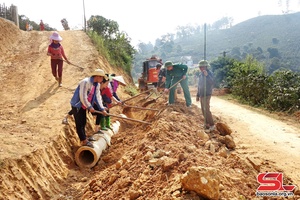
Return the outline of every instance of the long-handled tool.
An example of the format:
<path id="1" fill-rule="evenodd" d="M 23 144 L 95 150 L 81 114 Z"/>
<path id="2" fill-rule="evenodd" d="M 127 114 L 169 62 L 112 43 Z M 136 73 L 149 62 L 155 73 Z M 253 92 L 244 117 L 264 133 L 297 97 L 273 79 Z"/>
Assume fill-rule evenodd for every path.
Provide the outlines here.
<path id="1" fill-rule="evenodd" d="M 185 79 L 182 78 L 174 84 L 169 88 L 169 90 L 176 86 L 177 86 L 177 84 L 181 82 L 181 81 Z"/>
<path id="2" fill-rule="evenodd" d="M 84 69 L 86 68 L 81 67 L 70 62 L 65 61 L 67 60 L 61 59 L 65 62 L 66 62 L 71 65 L 79 68 L 83 70 Z"/>
<path id="3" fill-rule="evenodd" d="M 177 86 L 177 84 L 181 82 L 183 79 L 182 77 L 181 79 L 174 84 L 169 88 L 168 87 L 169 90 L 176 86 Z M 153 100 L 155 100 L 155 101 L 163 95 L 164 95 L 164 91 L 162 92 L 161 93 L 161 94 Z"/>
<path id="4" fill-rule="evenodd" d="M 140 120 L 129 118 L 123 117 L 121 116 L 108 113 L 107 112 L 107 116 L 110 116 L 126 120 L 131 121 L 142 123 L 146 124 L 150 124 L 152 123 Z M 99 114 L 103 114 L 103 112 L 95 110 L 94 112 Z"/>
<path id="5" fill-rule="evenodd" d="M 152 92 L 144 98 L 146 100 L 154 93 L 156 92 Z"/>
<path id="6" fill-rule="evenodd" d="M 159 109 L 148 108 L 144 107 L 132 106 L 126 104 L 126 105 L 123 106 L 136 109 L 147 110 L 159 111 Z"/>
<path id="7" fill-rule="evenodd" d="M 151 91 L 152 90 L 154 89 L 152 88 L 148 90 L 138 94 L 129 98 L 122 101 L 122 103 L 124 103 L 135 98 L 140 96 Z M 121 104 L 115 104 L 111 106 L 111 108 L 118 105 L 123 105 Z"/>

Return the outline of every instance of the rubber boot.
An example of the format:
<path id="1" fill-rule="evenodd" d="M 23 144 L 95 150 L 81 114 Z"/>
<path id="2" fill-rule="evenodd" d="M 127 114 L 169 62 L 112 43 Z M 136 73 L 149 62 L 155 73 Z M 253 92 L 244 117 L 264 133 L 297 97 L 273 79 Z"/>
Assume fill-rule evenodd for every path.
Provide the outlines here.
<path id="1" fill-rule="evenodd" d="M 105 117 L 101 117 L 100 121 L 101 129 L 102 130 L 108 131 L 107 130 L 109 129 L 106 128 L 105 121 Z"/>
<path id="2" fill-rule="evenodd" d="M 106 126 L 108 129 L 112 129 L 110 125 L 111 120 L 110 122 L 110 116 L 106 116 L 105 118 L 106 122 L 105 120 Z"/>
<path id="3" fill-rule="evenodd" d="M 59 87 L 62 87 L 62 77 L 59 77 L 58 80 Z"/>

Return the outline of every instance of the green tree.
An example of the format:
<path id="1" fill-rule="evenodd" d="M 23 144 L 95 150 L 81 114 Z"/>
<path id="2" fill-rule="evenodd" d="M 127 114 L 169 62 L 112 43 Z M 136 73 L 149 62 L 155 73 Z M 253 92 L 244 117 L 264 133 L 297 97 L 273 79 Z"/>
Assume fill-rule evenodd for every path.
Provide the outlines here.
<path id="1" fill-rule="evenodd" d="M 40 28 L 39 24 L 35 22 L 30 20 L 27 16 L 23 15 L 19 15 L 19 25 L 20 29 L 26 31 L 26 22 L 27 22 L 32 26 L 33 30 L 39 31 L 40 29 Z M 52 31 L 57 30 L 51 27 L 46 23 L 45 24 L 45 30 L 48 31 Z"/>
<path id="2" fill-rule="evenodd" d="M 277 48 L 273 48 L 271 47 L 266 50 L 269 52 L 269 58 L 274 58 L 275 57 L 280 58 L 279 50 Z"/>
<path id="3" fill-rule="evenodd" d="M 104 55 L 107 55 L 107 59 L 109 60 L 111 64 L 119 66 L 123 68 L 129 74 L 131 74 L 131 69 L 133 61 L 133 57 L 136 52 L 136 50 L 131 46 L 130 42 L 131 40 L 125 32 L 120 32 L 118 23 L 116 22 L 97 15 L 98 16 L 91 16 L 88 22 L 88 28 L 91 33 L 89 34 L 94 37 L 94 41 L 101 45 L 97 48 L 105 48 L 106 52 L 102 51 Z"/>
<path id="4" fill-rule="evenodd" d="M 232 47 L 231 53 L 232 57 L 238 60 L 242 59 L 241 58 L 241 52 L 240 47 L 234 47 L 233 49 Z"/>
<path id="5" fill-rule="evenodd" d="M 213 23 L 211 28 L 215 30 L 222 29 L 230 28 L 233 21 L 233 19 L 229 17 L 224 17 L 222 18 L 217 21 Z"/>
<path id="6" fill-rule="evenodd" d="M 182 52 L 182 48 L 181 45 L 177 45 L 176 47 L 176 51 L 177 53 L 181 53 Z"/>
<path id="7" fill-rule="evenodd" d="M 270 77 L 270 80 L 272 87 L 269 88 L 268 93 L 269 94 L 267 99 L 266 100 L 266 107 L 271 110 L 280 111 L 288 111 L 290 112 L 298 110 L 300 105 L 300 78 L 299 73 L 292 72 L 291 70 L 282 70 L 274 72 Z"/>
<path id="8" fill-rule="evenodd" d="M 88 26 L 88 30 L 89 29 L 97 33 L 106 39 L 110 39 L 114 38 L 119 31 L 119 26 L 117 22 L 113 20 L 107 19 L 101 16 L 97 15 L 95 17 L 93 14 L 87 22 Z"/>
<path id="9" fill-rule="evenodd" d="M 220 87 L 229 87 L 230 89 L 231 85 L 229 84 L 231 81 L 231 69 L 233 65 L 236 60 L 232 58 L 226 57 L 219 57 L 218 59 L 213 61 L 210 63 L 212 71 L 213 71 L 214 75 L 215 87 L 219 88 Z"/>
<path id="10" fill-rule="evenodd" d="M 269 67 L 269 71 L 268 69 L 269 74 L 271 74 L 275 71 L 281 68 L 281 66 L 280 59 L 277 57 L 275 57 L 271 59 L 271 63 Z"/>
<path id="11" fill-rule="evenodd" d="M 196 30 L 195 27 L 188 24 L 189 25 L 183 26 L 178 26 L 176 29 L 176 35 L 177 39 L 188 39 L 191 35 L 195 34 Z"/>
<path id="12" fill-rule="evenodd" d="M 154 48 L 152 44 L 149 42 L 148 44 L 144 43 L 138 43 L 137 48 L 138 46 L 137 52 L 139 52 L 141 54 L 148 54 L 152 51 L 153 51 Z"/>
<path id="13" fill-rule="evenodd" d="M 272 43 L 276 45 L 277 44 L 279 43 L 279 40 L 276 38 L 272 38 Z"/>
<path id="14" fill-rule="evenodd" d="M 234 95 L 241 99 L 254 105 L 262 105 L 264 102 L 268 93 L 269 84 L 267 76 L 264 72 L 263 67 L 260 63 L 251 56 L 248 56 L 244 63 L 235 62 L 231 69 L 231 73 L 232 79 L 231 78 L 232 91 Z"/>

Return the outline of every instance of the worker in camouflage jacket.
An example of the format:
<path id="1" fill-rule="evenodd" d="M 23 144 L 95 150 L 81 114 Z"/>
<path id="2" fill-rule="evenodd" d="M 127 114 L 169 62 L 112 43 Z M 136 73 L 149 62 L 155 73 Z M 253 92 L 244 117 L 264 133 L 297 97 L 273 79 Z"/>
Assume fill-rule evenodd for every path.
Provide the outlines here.
<path id="1" fill-rule="evenodd" d="M 166 61 L 164 65 L 164 66 L 167 70 L 166 69 L 166 74 L 165 93 L 169 93 L 169 94 L 168 104 L 170 105 L 175 103 L 175 92 L 177 85 L 179 81 L 184 93 L 184 97 L 186 102 L 186 107 L 191 107 L 191 102 L 192 104 L 188 83 L 188 79 L 186 75 L 188 69 L 187 65 L 181 64 L 174 64 L 170 61 Z"/>

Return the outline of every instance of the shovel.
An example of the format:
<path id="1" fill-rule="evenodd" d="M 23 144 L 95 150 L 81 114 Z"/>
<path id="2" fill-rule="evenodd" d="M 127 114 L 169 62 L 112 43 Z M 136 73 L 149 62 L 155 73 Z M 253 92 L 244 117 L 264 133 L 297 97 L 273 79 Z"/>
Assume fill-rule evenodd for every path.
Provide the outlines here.
<path id="1" fill-rule="evenodd" d="M 151 125 L 150 124 L 152 123 L 144 121 L 130 118 L 123 117 L 121 116 L 108 113 L 107 112 L 107 116 L 110 116 L 126 120 L 131 121 L 142 123 Z M 103 112 L 95 110 L 94 113 L 103 114 Z"/>

